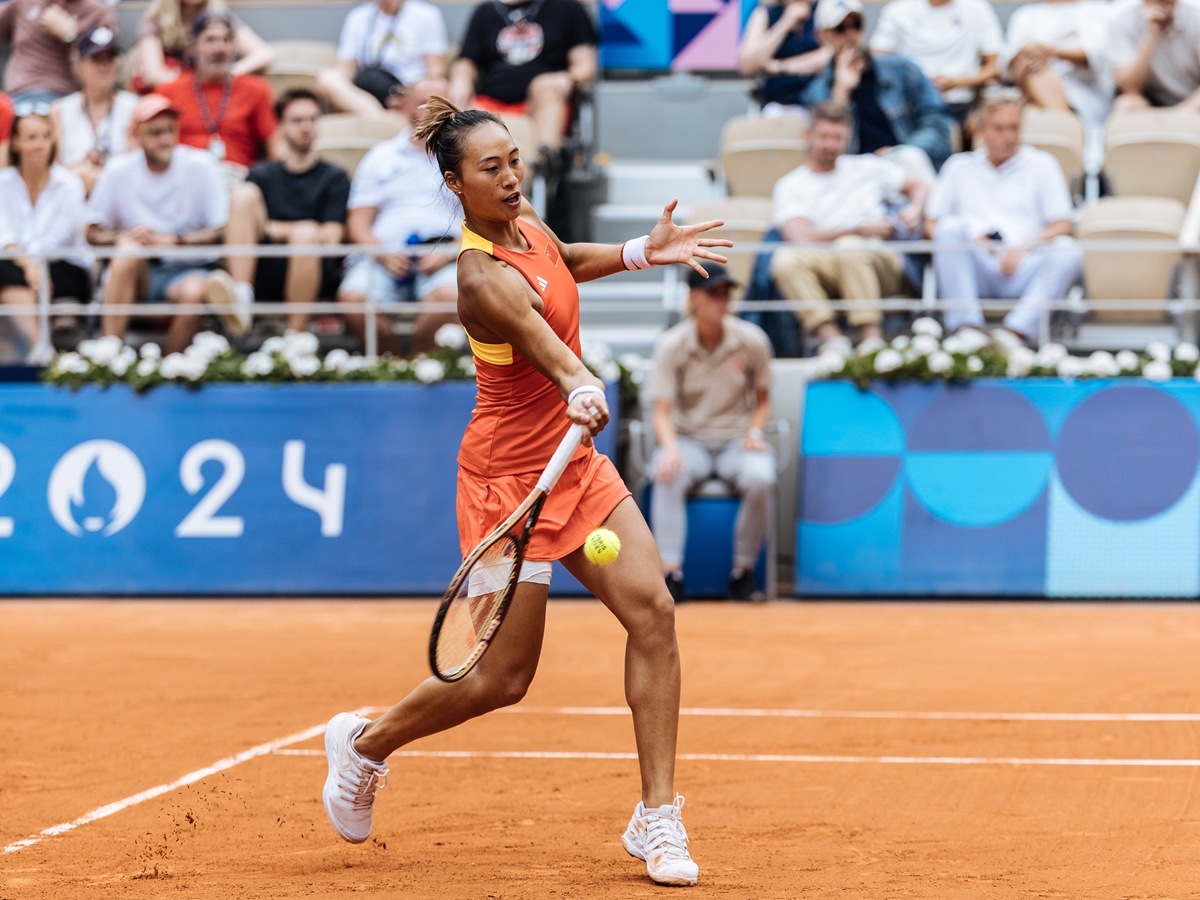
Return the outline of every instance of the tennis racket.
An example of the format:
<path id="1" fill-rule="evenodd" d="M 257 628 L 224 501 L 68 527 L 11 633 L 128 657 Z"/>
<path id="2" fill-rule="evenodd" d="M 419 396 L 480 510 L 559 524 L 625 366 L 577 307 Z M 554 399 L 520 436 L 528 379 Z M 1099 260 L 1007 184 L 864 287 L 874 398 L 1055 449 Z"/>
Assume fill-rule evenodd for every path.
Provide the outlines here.
<path id="1" fill-rule="evenodd" d="M 553 455 L 531 493 L 503 523 L 468 554 L 452 579 L 443 597 L 435 618 L 429 645 L 429 660 L 434 675 L 444 682 L 455 682 L 467 675 L 486 651 L 499 628 L 514 594 L 527 545 L 545 501 L 581 442 L 584 432 L 583 425 L 572 425 Z"/>

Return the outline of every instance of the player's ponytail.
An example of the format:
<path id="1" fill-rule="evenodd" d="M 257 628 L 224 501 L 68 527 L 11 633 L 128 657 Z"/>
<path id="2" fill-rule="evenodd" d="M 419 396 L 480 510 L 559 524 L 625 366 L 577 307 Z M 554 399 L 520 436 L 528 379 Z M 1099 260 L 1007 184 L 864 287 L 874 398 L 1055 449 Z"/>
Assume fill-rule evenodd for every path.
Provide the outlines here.
<path id="1" fill-rule="evenodd" d="M 462 110 L 443 96 L 434 95 L 424 105 L 425 115 L 414 128 L 413 136 L 424 142 L 428 153 L 437 161 L 440 170 L 461 175 L 460 167 L 465 154 L 466 135 L 475 127 L 486 122 L 493 122 L 505 127 L 501 119 L 493 113 L 482 110 Z"/>

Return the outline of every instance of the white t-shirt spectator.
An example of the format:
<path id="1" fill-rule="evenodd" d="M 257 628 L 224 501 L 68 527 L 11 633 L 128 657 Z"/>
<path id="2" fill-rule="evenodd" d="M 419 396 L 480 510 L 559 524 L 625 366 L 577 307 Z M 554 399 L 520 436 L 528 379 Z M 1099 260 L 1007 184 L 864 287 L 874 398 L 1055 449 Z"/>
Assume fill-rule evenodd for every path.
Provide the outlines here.
<path id="1" fill-rule="evenodd" d="M 1176 0 L 1172 25 L 1158 39 L 1151 59 L 1150 73 L 1143 91 L 1152 103 L 1166 106 L 1173 105 L 1185 99 L 1200 88 L 1200 4 L 1193 0 Z M 1116 0 L 1111 9 L 1107 25 L 1107 53 L 1112 69 L 1127 66 L 1136 56 L 1138 46 L 1147 28 L 1142 12 L 1144 0 Z"/>
<path id="2" fill-rule="evenodd" d="M 939 75 L 958 77 L 974 74 L 980 69 L 980 56 L 1000 54 L 1003 44 L 1000 23 L 990 4 L 984 0 L 953 0 L 941 6 L 934 6 L 926 0 L 892 0 L 884 6 L 869 45 L 873 52 L 905 55 L 918 65 L 927 77 Z M 963 87 L 950 90 L 944 96 L 948 103 L 970 103 L 975 95 L 972 89 Z"/>
<path id="3" fill-rule="evenodd" d="M 68 261 L 84 267 L 91 265 L 83 235 L 86 207 L 84 187 L 80 178 L 61 165 L 56 164 L 51 167 L 49 181 L 38 197 L 36 205 L 31 204 L 28 190 L 15 166 L 0 169 L 0 248 L 16 244 L 31 254 L 76 247 L 82 252 Z"/>
<path id="4" fill-rule="evenodd" d="M 1007 72 L 1013 58 L 1024 47 L 1038 42 L 1060 50 L 1081 49 L 1088 55 L 1088 67 L 1078 67 L 1066 60 L 1052 59 L 1049 64 L 1061 79 L 1069 101 L 1074 109 L 1090 123 L 1101 124 L 1107 116 L 1111 102 L 1113 87 L 1105 52 L 1106 20 L 1111 8 L 1108 0 L 1075 0 L 1071 2 L 1034 3 L 1018 7 L 1009 20 L 1006 44 L 1001 61 L 1002 70 Z"/>
<path id="5" fill-rule="evenodd" d="M 844 155 L 838 158 L 834 170 L 827 173 L 816 173 L 807 165 L 799 167 L 777 181 L 773 194 L 773 222 L 778 227 L 795 218 L 807 219 L 818 230 L 849 229 L 884 218 L 889 200 L 899 196 L 907 177 L 905 170 L 898 165 L 880 157 L 868 155 Z"/>
<path id="6" fill-rule="evenodd" d="M 181 234 L 200 229 L 222 228 L 227 224 L 229 212 L 229 191 L 220 164 L 212 153 L 183 145 L 174 147 L 170 166 L 165 172 L 157 173 L 149 169 L 141 150 L 130 152 L 109 161 L 97 182 L 88 202 L 87 221 L 105 228 L 126 230 L 137 225 L 146 226 L 159 233 Z"/>
<path id="7" fill-rule="evenodd" d="M 1049 153 L 1027 146 L 1021 146 L 1015 155 L 997 168 L 988 160 L 986 149 L 953 155 L 944 165 L 926 206 L 926 216 L 934 220 L 953 215 L 962 219 L 972 240 L 998 231 L 1006 243 L 1017 244 L 1035 241 L 1051 222 L 1071 218 L 1073 213 L 1068 187 L 1058 162 Z"/>
<path id="8" fill-rule="evenodd" d="M 383 66 L 404 84 L 414 83 L 427 75 L 426 55 L 444 55 L 449 47 L 443 15 L 437 7 L 423 0 L 404 0 L 396 16 L 389 16 L 375 3 L 367 3 L 353 8 L 347 15 L 342 28 L 337 53 L 338 60 L 354 60 L 360 67 Z"/>
<path id="9" fill-rule="evenodd" d="M 352 182 L 348 208 L 376 207 L 378 212 L 371 230 L 384 245 L 404 245 L 412 235 L 422 241 L 455 234 L 463 213 L 457 199 L 446 187 L 436 164 L 425 151 L 411 142 L 411 129 L 406 129 L 398 135 L 376 145 L 364 156 L 357 169 Z"/>

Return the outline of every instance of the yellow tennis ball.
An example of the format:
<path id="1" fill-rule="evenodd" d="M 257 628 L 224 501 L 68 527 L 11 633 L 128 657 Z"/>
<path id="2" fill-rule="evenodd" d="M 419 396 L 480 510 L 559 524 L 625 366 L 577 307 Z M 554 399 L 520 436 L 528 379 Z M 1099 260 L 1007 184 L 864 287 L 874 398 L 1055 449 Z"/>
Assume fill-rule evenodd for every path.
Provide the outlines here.
<path id="1" fill-rule="evenodd" d="M 598 528 L 590 533 L 586 539 L 583 546 L 585 557 L 593 563 L 602 566 L 613 562 L 619 554 L 621 547 L 619 538 L 614 532 L 606 528 Z"/>

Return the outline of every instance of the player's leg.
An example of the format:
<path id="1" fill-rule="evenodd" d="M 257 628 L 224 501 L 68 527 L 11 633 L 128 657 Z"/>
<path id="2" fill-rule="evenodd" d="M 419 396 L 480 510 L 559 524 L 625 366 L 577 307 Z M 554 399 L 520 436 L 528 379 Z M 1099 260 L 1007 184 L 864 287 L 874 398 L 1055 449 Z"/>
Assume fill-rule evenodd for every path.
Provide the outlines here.
<path id="1" fill-rule="evenodd" d="M 580 548 L 563 559 L 563 565 L 612 611 L 628 632 L 625 663 L 626 698 L 632 711 L 642 784 L 642 797 L 622 841 L 629 854 L 646 861 L 650 877 L 661 884 L 696 884 L 699 870 L 687 851 L 687 836 L 681 820 L 682 799 L 674 794 L 674 775 L 680 692 L 680 664 L 675 632 L 675 608 L 661 573 L 660 557 L 647 524 L 631 498 L 624 499 L 603 524 L 618 535 L 623 549 L 617 559 L 603 568 L 587 562 Z"/>
<path id="2" fill-rule="evenodd" d="M 373 722 L 347 712 L 334 717 L 326 728 L 325 746 L 329 770 L 323 794 L 324 805 L 333 828 L 346 840 L 357 843 L 365 841 L 371 832 L 374 795 L 389 771 L 384 760 L 398 748 L 422 736 L 440 732 L 499 707 L 514 704 L 523 697 L 536 672 L 544 629 L 548 585 L 524 582 L 518 585 L 506 617 L 490 646 L 475 668 L 460 681 L 448 684 L 432 677 L 419 684 L 410 694 Z"/>

